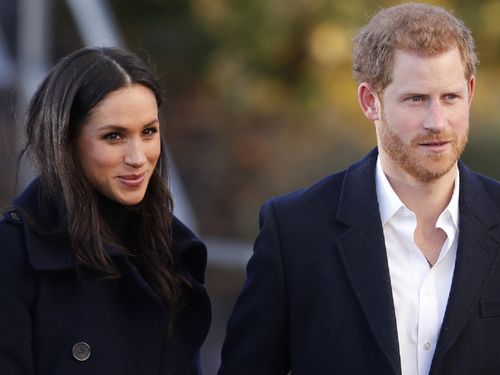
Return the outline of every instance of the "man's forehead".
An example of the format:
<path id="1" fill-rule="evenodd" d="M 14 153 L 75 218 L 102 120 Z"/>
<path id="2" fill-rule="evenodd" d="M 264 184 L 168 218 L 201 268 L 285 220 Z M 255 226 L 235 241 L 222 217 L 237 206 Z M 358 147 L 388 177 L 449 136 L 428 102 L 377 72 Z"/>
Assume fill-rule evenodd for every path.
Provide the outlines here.
<path id="1" fill-rule="evenodd" d="M 420 56 L 415 53 L 402 50 L 397 51 L 394 56 L 393 67 L 389 83 L 384 90 L 411 93 L 444 92 L 461 92 L 467 85 L 467 80 L 465 76 L 465 69 L 459 51 L 455 48 L 436 56 Z"/>

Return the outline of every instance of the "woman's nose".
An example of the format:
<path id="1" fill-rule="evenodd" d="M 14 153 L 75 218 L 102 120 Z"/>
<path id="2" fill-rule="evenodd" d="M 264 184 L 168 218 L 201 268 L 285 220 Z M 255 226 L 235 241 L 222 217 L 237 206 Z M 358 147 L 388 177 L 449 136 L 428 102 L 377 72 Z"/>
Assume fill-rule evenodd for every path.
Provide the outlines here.
<path id="1" fill-rule="evenodd" d="M 131 166 L 136 167 L 134 168 L 140 167 L 146 162 L 146 158 L 145 153 L 144 146 L 141 141 L 136 141 L 130 140 L 126 146 L 126 149 L 124 159 L 124 163 Z"/>

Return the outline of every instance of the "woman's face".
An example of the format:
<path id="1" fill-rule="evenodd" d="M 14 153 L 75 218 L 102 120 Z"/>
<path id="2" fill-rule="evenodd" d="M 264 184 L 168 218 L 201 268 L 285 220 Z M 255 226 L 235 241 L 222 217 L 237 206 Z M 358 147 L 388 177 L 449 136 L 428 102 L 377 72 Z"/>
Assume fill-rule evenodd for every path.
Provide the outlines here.
<path id="1" fill-rule="evenodd" d="M 155 96 L 151 90 L 140 84 L 133 84 L 109 93 L 92 111 L 89 118 L 83 125 L 76 142 L 76 152 L 85 176 L 94 187 L 98 191 L 109 198 L 124 205 L 135 205 L 143 200 L 148 184 L 161 152 L 158 107 Z"/>

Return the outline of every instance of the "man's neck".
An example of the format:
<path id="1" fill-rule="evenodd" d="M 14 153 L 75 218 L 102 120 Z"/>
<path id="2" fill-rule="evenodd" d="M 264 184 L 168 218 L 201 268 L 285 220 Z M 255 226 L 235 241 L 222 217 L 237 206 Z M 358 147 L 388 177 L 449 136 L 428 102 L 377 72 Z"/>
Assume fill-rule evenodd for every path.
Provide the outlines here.
<path id="1" fill-rule="evenodd" d="M 448 205 L 452 197 L 457 170 L 456 165 L 447 173 L 441 177 L 430 182 L 422 182 L 398 168 L 391 168 L 390 162 L 384 165 L 384 160 L 381 159 L 382 168 L 392 188 L 403 204 L 415 214 L 417 222 L 417 226 L 414 233 L 414 241 L 425 257 L 430 265 L 435 264 L 439 257 L 440 251 L 446 239 L 446 234 L 442 229 L 436 228 L 436 224 L 439 217 Z"/>
<path id="2" fill-rule="evenodd" d="M 424 221 L 433 220 L 434 223 L 449 203 L 452 197 L 457 170 L 455 165 L 450 171 L 441 177 L 429 182 L 423 182 L 418 180 L 399 168 L 394 168 L 381 157 L 381 162 L 382 168 L 391 186 L 405 206 L 415 213 L 417 217 Z"/>

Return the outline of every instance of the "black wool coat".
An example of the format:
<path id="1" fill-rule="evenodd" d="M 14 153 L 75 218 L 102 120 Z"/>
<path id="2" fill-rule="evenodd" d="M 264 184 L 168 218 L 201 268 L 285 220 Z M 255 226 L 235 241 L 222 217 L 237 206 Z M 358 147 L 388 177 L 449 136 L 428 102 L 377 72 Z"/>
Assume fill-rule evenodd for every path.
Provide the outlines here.
<path id="1" fill-rule="evenodd" d="M 122 273 L 120 278 L 106 278 L 81 266 L 77 267 L 66 236 L 46 237 L 32 230 L 28 222 L 43 220 L 43 228 L 56 227 L 62 223 L 61 205 L 55 202 L 48 207 L 39 207 L 39 184 L 36 179 L 14 202 L 14 208 L 6 212 L 0 223 L 0 373 L 11 375 L 75 375 L 79 374 L 120 375 L 200 375 L 199 349 L 207 334 L 211 317 L 210 301 L 203 285 L 207 254 L 205 246 L 192 232 L 177 219 L 172 220 L 174 267 L 191 282 L 192 288 L 186 291 L 186 299 L 177 316 L 172 336 L 166 341 L 167 314 L 164 303 L 149 286 L 136 267 L 123 252 L 110 247 L 105 249 Z"/>
<path id="2" fill-rule="evenodd" d="M 309 188 L 270 200 L 261 209 L 260 230 L 247 270 L 248 277 L 230 319 L 219 375 L 284 375 L 290 372 L 294 375 L 400 375 L 401 371 L 396 321 L 386 251 L 375 186 L 375 166 L 378 153 L 375 149 L 365 159 L 343 171 L 327 177 Z M 458 249 L 450 295 L 430 371 L 430 375 L 499 375 L 500 369 L 500 183 L 474 173 L 459 162 L 460 180 Z"/>

